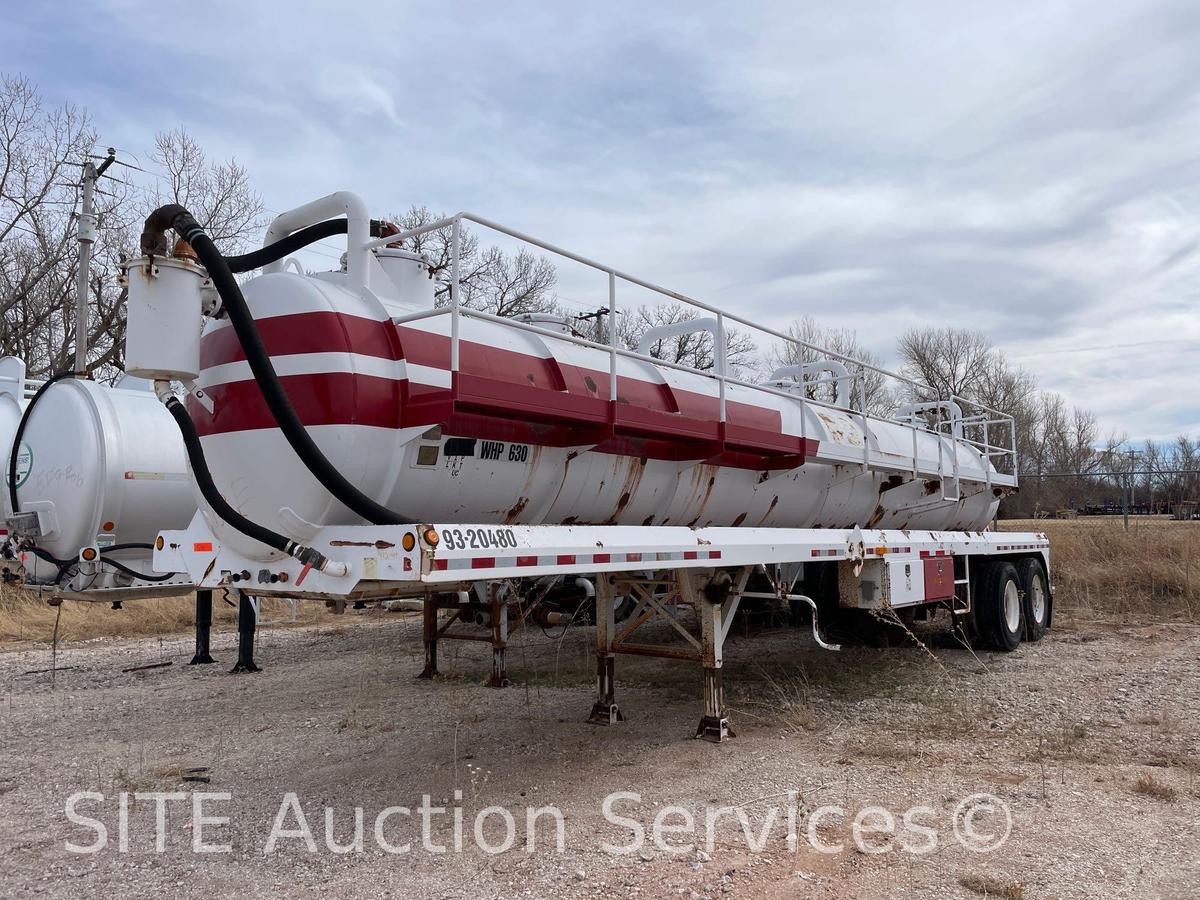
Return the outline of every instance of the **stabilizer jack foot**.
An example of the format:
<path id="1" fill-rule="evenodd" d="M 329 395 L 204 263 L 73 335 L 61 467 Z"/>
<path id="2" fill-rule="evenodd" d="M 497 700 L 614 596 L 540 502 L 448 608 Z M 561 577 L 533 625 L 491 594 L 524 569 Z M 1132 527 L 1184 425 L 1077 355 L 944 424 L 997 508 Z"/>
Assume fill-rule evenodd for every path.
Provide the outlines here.
<path id="1" fill-rule="evenodd" d="M 720 743 L 727 739 L 736 737 L 736 734 L 730 726 L 727 718 L 705 715 L 700 720 L 695 737 L 714 743 Z"/>
<path id="2" fill-rule="evenodd" d="M 625 721 L 625 717 L 617 704 L 607 704 L 596 702 L 593 707 L 588 719 L 589 724 L 602 725 L 613 725 Z"/>

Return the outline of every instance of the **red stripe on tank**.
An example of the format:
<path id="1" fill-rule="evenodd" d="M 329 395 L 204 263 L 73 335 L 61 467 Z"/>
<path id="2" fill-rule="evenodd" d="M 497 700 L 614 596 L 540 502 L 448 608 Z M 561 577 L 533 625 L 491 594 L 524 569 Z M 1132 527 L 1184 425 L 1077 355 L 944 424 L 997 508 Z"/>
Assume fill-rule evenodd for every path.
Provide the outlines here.
<path id="1" fill-rule="evenodd" d="M 817 442 L 782 433 L 781 411 L 731 399 L 726 404 L 727 422 L 719 422 L 719 397 L 620 375 L 616 403 L 609 403 L 609 372 L 562 363 L 558 360 L 462 340 L 459 369 L 452 390 L 406 380 L 339 372 L 282 376 L 280 380 L 306 426 L 357 424 L 389 428 L 441 425 L 446 434 L 554 446 L 594 444 L 598 452 L 676 460 L 706 459 L 717 464 L 745 468 L 792 468 L 815 450 Z M 449 370 L 450 337 L 403 326 L 326 311 L 267 317 L 257 323 L 269 352 L 277 356 L 324 352 L 350 352 Z M 217 409 L 211 417 L 193 401 L 188 403 L 202 435 L 275 427 L 255 382 L 248 380 L 207 387 Z M 245 358 L 231 326 L 205 334 L 201 347 L 204 368 Z"/>
<path id="2" fill-rule="evenodd" d="M 351 352 L 367 356 L 394 360 L 399 358 L 393 329 L 390 323 L 328 311 L 315 311 L 268 317 L 256 320 L 257 329 L 269 355 L 280 356 L 324 352 Z M 228 325 L 207 332 L 201 340 L 201 368 L 228 363 L 242 361 L 246 358 L 233 326 Z"/>

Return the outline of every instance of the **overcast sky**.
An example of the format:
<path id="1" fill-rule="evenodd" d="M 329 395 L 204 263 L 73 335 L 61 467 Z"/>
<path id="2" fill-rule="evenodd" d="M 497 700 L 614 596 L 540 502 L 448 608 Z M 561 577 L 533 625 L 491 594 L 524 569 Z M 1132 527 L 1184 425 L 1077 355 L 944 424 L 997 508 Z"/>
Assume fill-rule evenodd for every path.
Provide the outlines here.
<path id="1" fill-rule="evenodd" d="M 778 325 L 807 312 L 825 324 L 856 328 L 865 344 L 890 359 L 896 334 L 913 325 L 942 324 L 981 329 L 1048 388 L 1096 411 L 1103 427 L 1145 439 L 1200 432 L 1200 281 L 1200 2 L 818 3 L 622 3 L 383 3 L 224 2 L 39 4 L 0 0 L 0 68 L 30 75 L 50 101 L 70 100 L 90 109 L 104 143 L 143 155 L 157 132 L 182 124 L 214 155 L 238 157 L 273 211 L 337 189 L 356 189 L 381 214 L 423 203 L 439 211 L 472 210 L 734 311 Z"/>

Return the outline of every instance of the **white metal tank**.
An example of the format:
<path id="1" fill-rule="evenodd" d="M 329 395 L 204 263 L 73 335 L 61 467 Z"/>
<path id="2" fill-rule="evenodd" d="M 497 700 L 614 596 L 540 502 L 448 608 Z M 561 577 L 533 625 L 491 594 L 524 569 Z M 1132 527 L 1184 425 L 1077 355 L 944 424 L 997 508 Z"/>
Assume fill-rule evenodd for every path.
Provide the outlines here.
<path id="1" fill-rule="evenodd" d="M 175 422 L 153 393 L 135 379 L 126 382 L 130 387 L 109 387 L 92 381 L 68 378 L 54 383 L 42 394 L 29 416 L 18 452 L 17 497 L 21 512 L 37 512 L 42 535 L 36 539 L 38 545 L 61 559 L 75 558 L 82 548 L 98 544 L 153 543 L 160 529 L 185 527 L 196 511 L 182 442 Z M 145 552 L 129 554 L 117 552 L 111 557 L 119 560 L 145 556 Z"/>
<path id="2" fill-rule="evenodd" d="M 7 487 L 7 475 L 9 456 L 15 434 L 19 426 L 21 416 L 26 404 L 26 367 L 23 360 L 10 356 L 0 357 L 0 463 L 4 468 L 4 482 L 5 488 L 0 508 L 6 516 L 9 511 L 9 501 Z"/>
<path id="3" fill-rule="evenodd" d="M 242 288 L 283 385 L 313 439 L 350 482 L 385 506 L 423 521 L 487 523 L 689 525 L 983 529 L 994 514 L 1001 491 L 992 486 L 993 466 L 975 446 L 891 420 L 863 417 L 845 410 L 727 383 L 725 423 L 720 422 L 720 384 L 711 376 L 661 366 L 650 360 L 617 356 L 617 403 L 609 405 L 610 355 L 555 330 L 522 328 L 512 323 L 460 316 L 460 366 L 451 377 L 451 319 L 444 315 L 421 317 L 433 293 L 401 294 L 402 286 L 422 282 L 421 262 L 396 255 L 386 259 L 387 273 L 372 255 L 367 262 L 370 290 L 351 289 L 346 272 L 315 276 L 273 271 L 250 280 Z M 215 404 L 212 413 L 188 399 L 215 482 L 229 502 L 250 518 L 304 542 L 322 525 L 359 523 L 308 472 L 275 426 L 229 322 L 208 322 L 202 340 L 200 385 Z M 225 543 L 262 560 L 276 555 L 209 514 L 209 522 Z M 958 477 L 950 482 L 950 458 Z"/>

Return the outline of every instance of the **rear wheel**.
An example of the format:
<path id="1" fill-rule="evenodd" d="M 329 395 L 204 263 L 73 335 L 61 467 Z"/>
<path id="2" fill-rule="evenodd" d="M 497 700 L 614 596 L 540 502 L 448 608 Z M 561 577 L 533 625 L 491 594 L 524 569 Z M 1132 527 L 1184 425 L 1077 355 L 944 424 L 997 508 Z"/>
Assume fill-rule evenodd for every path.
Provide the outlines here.
<path id="1" fill-rule="evenodd" d="M 992 649 L 1008 652 L 1016 649 L 1021 641 L 1023 629 L 1023 608 L 1021 580 L 1016 568 L 1009 562 L 996 561 L 990 564 L 982 582 L 982 590 L 979 598 L 978 619 L 979 629 L 986 645 Z"/>
<path id="2" fill-rule="evenodd" d="M 1025 620 L 1025 639 L 1031 641 L 1039 641 L 1049 628 L 1051 609 L 1051 599 L 1045 572 L 1040 561 L 1030 556 L 1018 562 L 1017 569 L 1023 591 L 1023 612 Z"/>

